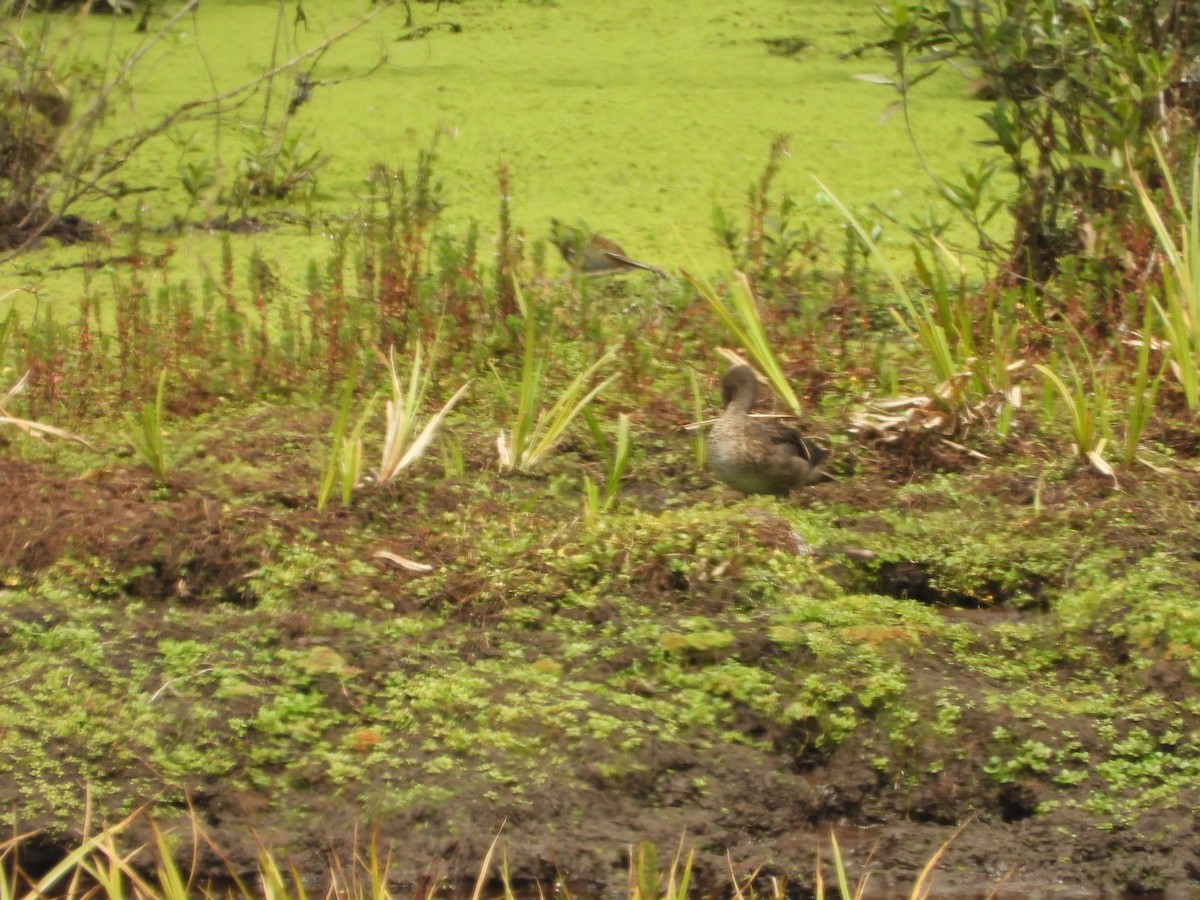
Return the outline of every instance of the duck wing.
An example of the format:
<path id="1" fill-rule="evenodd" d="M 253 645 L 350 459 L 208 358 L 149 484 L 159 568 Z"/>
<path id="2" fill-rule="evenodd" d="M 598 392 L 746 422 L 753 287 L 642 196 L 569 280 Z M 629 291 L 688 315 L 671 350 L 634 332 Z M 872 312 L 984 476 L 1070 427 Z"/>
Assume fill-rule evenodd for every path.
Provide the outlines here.
<path id="1" fill-rule="evenodd" d="M 814 442 L 803 437 L 797 428 L 778 422 L 762 422 L 763 430 L 772 444 L 807 461 L 813 466 L 819 465 L 828 457 L 828 451 L 822 448 Z"/>

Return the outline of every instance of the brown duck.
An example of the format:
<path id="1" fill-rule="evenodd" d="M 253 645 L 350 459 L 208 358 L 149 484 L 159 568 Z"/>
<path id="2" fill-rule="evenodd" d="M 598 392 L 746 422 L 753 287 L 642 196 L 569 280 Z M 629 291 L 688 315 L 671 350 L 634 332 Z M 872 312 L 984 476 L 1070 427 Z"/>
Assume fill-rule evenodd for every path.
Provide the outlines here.
<path id="1" fill-rule="evenodd" d="M 588 234 L 580 229 L 571 227 L 554 218 L 551 222 L 551 229 L 554 242 L 566 262 L 583 275 L 590 276 L 602 276 L 620 274 L 635 269 L 649 271 L 660 277 L 669 277 L 663 269 L 631 259 L 619 244 L 596 233 Z"/>
<path id="2" fill-rule="evenodd" d="M 708 465 L 713 474 L 727 485 L 744 493 L 786 495 L 794 488 L 812 484 L 826 477 L 824 465 L 828 452 L 800 434 L 798 430 L 781 422 L 750 417 L 758 395 L 758 382 L 750 366 L 738 365 L 729 369 L 722 378 L 723 413 L 710 430 L 707 442 Z"/>

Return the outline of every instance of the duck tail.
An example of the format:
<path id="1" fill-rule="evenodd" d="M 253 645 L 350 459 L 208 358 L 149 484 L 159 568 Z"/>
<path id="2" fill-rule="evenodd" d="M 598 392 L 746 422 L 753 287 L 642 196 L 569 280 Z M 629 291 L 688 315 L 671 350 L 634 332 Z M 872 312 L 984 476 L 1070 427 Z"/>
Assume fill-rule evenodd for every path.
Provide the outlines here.
<path id="1" fill-rule="evenodd" d="M 805 457 L 814 468 L 822 466 L 829 457 L 829 451 L 823 448 L 815 442 L 806 438 L 801 438 L 801 444 L 802 450 Z"/>
<path id="2" fill-rule="evenodd" d="M 606 250 L 606 255 L 617 264 L 640 269 L 651 272 L 660 278 L 668 279 L 672 277 L 667 272 L 660 268 L 633 259 L 623 255 Z"/>

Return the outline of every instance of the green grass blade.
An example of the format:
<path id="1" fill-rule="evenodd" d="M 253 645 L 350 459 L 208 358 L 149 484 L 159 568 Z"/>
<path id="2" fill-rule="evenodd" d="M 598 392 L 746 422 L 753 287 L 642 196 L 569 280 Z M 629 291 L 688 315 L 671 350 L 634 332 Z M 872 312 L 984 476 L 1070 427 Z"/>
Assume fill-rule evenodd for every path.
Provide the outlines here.
<path id="1" fill-rule="evenodd" d="M 126 828 L 131 822 L 145 813 L 145 806 L 132 813 L 120 822 L 103 830 L 85 841 L 65 856 L 33 885 L 28 897 L 56 896 L 58 892 L 54 889 L 60 880 L 72 872 L 99 847 Z M 6 885 L 4 878 L 0 877 L 0 885 Z M 16 888 L 14 883 L 4 889 Z"/>
<path id="2" fill-rule="evenodd" d="M 164 835 L 156 826 L 152 826 L 155 837 L 156 859 L 156 869 L 160 894 L 159 900 L 188 900 L 188 887 L 172 856 Z"/>
<path id="3" fill-rule="evenodd" d="M 1068 364 L 1072 371 L 1074 388 L 1070 387 L 1058 374 L 1045 365 L 1038 364 L 1034 367 L 1052 384 L 1067 408 L 1071 422 L 1071 428 L 1075 452 L 1081 457 L 1095 449 L 1093 424 L 1094 416 L 1077 371 L 1069 359 Z"/>
<path id="4" fill-rule="evenodd" d="M 499 831 L 493 840 L 481 865 L 471 900 L 482 900 L 485 885 L 486 885 L 491 863 L 500 835 Z"/>
<path id="5" fill-rule="evenodd" d="M 602 509 L 599 489 L 593 480 L 585 473 L 582 478 L 582 485 L 584 493 L 584 507 L 588 519 L 598 517 Z"/>
<path id="6" fill-rule="evenodd" d="M 689 366 L 686 370 L 693 403 L 693 422 L 698 422 L 702 420 L 704 413 L 704 405 L 699 378 L 694 369 Z M 699 430 L 695 430 L 693 438 L 693 451 L 697 469 L 701 470 L 705 468 L 707 460 L 707 446 L 703 433 Z"/>
<path id="7" fill-rule="evenodd" d="M 318 489 L 317 510 L 322 511 L 327 503 L 342 466 L 342 450 L 356 382 L 357 364 L 353 364 L 343 383 L 342 400 L 332 426 L 327 460 Z"/>
<path id="8" fill-rule="evenodd" d="M 631 455 L 630 426 L 629 414 L 624 413 L 618 415 L 616 448 L 614 457 L 612 461 L 606 486 L 605 509 L 609 508 L 614 501 L 617 494 Z"/>
<path id="9" fill-rule="evenodd" d="M 540 401 L 544 371 L 544 361 L 539 358 L 536 312 L 527 302 L 518 286 L 517 294 L 524 319 L 521 380 L 518 389 L 517 413 L 509 439 L 511 450 L 511 468 L 518 467 L 526 452 Z"/>
<path id="10" fill-rule="evenodd" d="M 589 408 L 585 408 L 582 412 L 582 417 L 600 453 L 604 458 L 606 467 L 610 468 L 613 464 L 613 451 L 608 442 L 593 411 Z"/>
<path id="11" fill-rule="evenodd" d="M 927 356 L 939 382 L 944 382 L 954 376 L 960 368 L 947 338 L 947 332 L 930 313 L 924 304 L 918 305 L 910 296 L 905 286 L 876 243 L 854 215 L 826 185 L 814 176 L 814 180 L 827 195 L 871 252 L 889 280 L 907 317 L 893 309 L 893 315 L 904 329 L 925 348 Z"/>
<path id="12" fill-rule="evenodd" d="M 166 377 L 166 369 L 160 371 L 154 404 L 144 404 L 137 416 L 127 412 L 124 417 L 129 431 L 129 439 L 137 454 L 158 478 L 165 479 L 168 472 L 168 465 L 162 432 L 163 422 L 163 405 Z"/>
<path id="13" fill-rule="evenodd" d="M 1195 409 L 1200 403 L 1200 186 L 1195 181 L 1200 175 L 1200 148 L 1193 157 L 1191 207 L 1183 205 L 1176 182 L 1157 142 L 1151 141 L 1174 212 L 1179 218 L 1180 230 L 1178 243 L 1167 221 L 1159 211 L 1132 162 L 1127 163 L 1132 183 L 1168 264 L 1163 270 L 1163 284 L 1166 307 L 1152 298 L 1170 348 L 1175 374 L 1183 388 L 1188 409 Z"/>
<path id="14" fill-rule="evenodd" d="M 830 829 L 831 850 L 837 883 L 841 900 L 852 900 L 853 896 L 849 886 L 849 880 L 834 830 Z"/>
<path id="15" fill-rule="evenodd" d="M 799 401 L 786 378 L 764 330 L 756 301 L 748 279 L 744 273 L 736 272 L 728 304 L 721 300 L 711 286 L 686 273 L 686 277 L 706 300 L 726 329 L 745 350 L 755 364 L 766 377 L 773 388 L 795 414 L 799 414 L 801 410 Z"/>

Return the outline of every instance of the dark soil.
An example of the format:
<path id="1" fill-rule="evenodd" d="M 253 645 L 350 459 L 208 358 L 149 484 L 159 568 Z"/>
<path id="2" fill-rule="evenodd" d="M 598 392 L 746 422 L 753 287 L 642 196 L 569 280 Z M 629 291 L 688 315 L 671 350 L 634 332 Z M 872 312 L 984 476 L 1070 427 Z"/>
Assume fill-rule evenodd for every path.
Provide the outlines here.
<path id="1" fill-rule="evenodd" d="M 200 843 L 197 878 L 253 877 L 260 845 L 317 877 L 373 840 L 391 853 L 390 874 L 399 884 L 468 886 L 500 832 L 514 884 L 569 884 L 582 895 L 619 895 L 627 882 L 630 846 L 651 840 L 664 867 L 681 841 L 696 849 L 696 882 L 709 892 L 754 873 L 784 877 L 790 896 L 812 892 L 814 861 L 835 835 L 853 876 L 873 872 L 867 896 L 905 895 L 939 846 L 955 837 L 938 866 L 938 896 L 983 896 L 1003 881 L 1002 896 L 1200 895 L 1199 784 L 1113 817 L 1086 811 L 1078 804 L 1105 788 L 1084 769 L 1073 786 L 1054 782 L 1051 772 L 1017 771 L 1009 780 L 992 777 L 998 728 L 1024 734 L 1029 713 L 995 703 L 1003 678 L 965 671 L 930 633 L 925 647 L 912 646 L 904 627 L 862 623 L 855 639 L 901 662 L 911 696 L 932 698 L 951 685 L 963 712 L 948 743 L 931 735 L 900 753 L 887 748 L 887 713 L 864 715 L 852 735 L 824 741 L 819 720 L 776 718 L 734 695 L 730 716 L 715 730 L 672 735 L 647 711 L 641 723 L 615 702 L 607 707 L 641 735 L 632 767 L 614 764 L 613 747 L 600 738 L 527 734 L 539 746 L 558 742 L 569 751 L 535 777 L 498 788 L 486 766 L 515 752 L 483 730 L 469 756 L 448 751 L 445 768 L 410 769 L 407 784 L 382 762 L 345 782 L 296 755 L 254 764 L 254 729 L 229 736 L 231 765 L 165 773 L 150 743 L 105 755 L 60 736 L 46 754 L 56 773 L 0 775 L 0 800 L 12 807 L 32 788 L 78 792 L 105 779 L 126 809 L 150 800 L 157 825 L 186 831 L 196 821 L 220 853 Z M 431 463 L 421 480 L 318 516 L 308 487 L 318 481 L 309 439 L 321 426 L 276 414 L 252 441 L 236 422 L 164 486 L 132 466 L 74 470 L 61 464 L 6 457 L 0 477 L 0 570 L 10 591 L 0 619 L 0 646 L 74 620 L 79 611 L 53 600 L 46 584 L 66 585 L 107 615 L 102 630 L 120 643 L 93 672 L 68 655 L 55 664 L 88 685 L 148 668 L 163 726 L 152 741 L 197 742 L 201 705 L 217 695 L 220 720 L 250 721 L 286 682 L 239 694 L 215 684 L 194 697 L 176 691 L 162 663 L 164 641 L 189 642 L 221 616 L 247 616 L 272 654 L 331 652 L 345 667 L 304 676 L 335 713 L 336 745 L 365 755 L 389 726 L 372 724 L 372 705 L 400 670 L 422 671 L 443 640 L 465 666 L 504 666 L 516 639 L 526 660 L 543 661 L 586 683 L 612 683 L 654 699 L 673 689 L 653 673 L 640 649 L 568 658 L 563 628 L 578 626 L 597 636 L 634 625 L 618 597 L 576 606 L 556 560 L 528 552 L 503 572 L 475 534 L 447 523 L 523 515 L 522 526 L 550 545 L 577 499 L 545 501 L 546 481 L 507 480 L 481 472 L 471 485 L 440 479 Z M 823 568 L 847 589 L 933 607 L 981 647 L 1046 639 L 1017 629 L 1041 621 L 1071 575 L 1047 574 L 1022 550 L 1010 579 L 1003 569 L 951 584 L 935 557 L 903 552 L 903 535 L 876 511 L 905 506 L 912 521 L 956 503 L 862 474 L 795 499 L 795 509 L 837 523 L 839 541 L 816 549 Z M 1105 547 L 1125 566 L 1147 555 L 1153 544 L 1194 544 L 1176 514 L 1200 497 L 1194 478 L 1118 493 L 1084 472 L 1045 489 L 1041 502 L 1063 510 L 1054 527 L 1110 521 Z M 1070 651 L 1055 659 L 1052 677 L 1064 683 L 1095 664 L 1125 668 L 1131 692 L 1176 703 L 1175 732 L 1195 734 L 1200 688 L 1181 647 L 1135 648 L 1114 629 L 1097 628 L 1078 638 L 1089 647 L 1073 674 Z M 740 587 L 758 556 L 735 561 L 732 583 L 661 563 L 667 557 L 621 562 L 621 577 L 657 615 L 726 618 L 756 613 Z M 764 559 L 810 553 L 777 505 L 741 501 L 696 474 L 632 482 L 625 502 L 653 518 L 667 497 L 746 513 L 740 539 Z M 724 645 L 686 645 L 682 672 L 705 672 L 727 660 L 800 669 L 818 661 L 749 626 Z M 321 547 L 323 564 L 340 559 L 338 572 L 313 571 L 289 584 L 287 602 L 271 599 L 255 572 L 293 547 Z M 70 846 L 82 820 L 47 803 L 19 825 L 47 828 L 23 853 L 31 870 Z M 999 501 L 1006 515 L 1024 517 L 1032 481 L 1012 475 L 967 475 L 955 488 Z M 435 631 L 384 640 L 376 632 L 422 611 L 445 615 Z M 1069 728 L 1093 759 L 1105 757 L 1106 740 L 1083 710 Z M 370 558 L 376 548 L 433 564 L 441 574 L 427 578 Z M 436 757 L 441 732 L 406 737 L 416 760 Z M 537 611 L 514 639 L 507 618 L 523 604 Z M 602 553 L 588 570 L 598 585 L 617 571 Z M 198 635 L 233 654 L 240 646 L 229 633 Z M 645 464 L 661 474 L 681 468 L 665 455 Z M 212 474 L 240 462 L 254 463 L 248 474 Z M 26 733 L 10 716 L 0 735 Z M 5 691 L 31 690 L 24 674 Z M 135 838 L 151 834 L 145 821 L 133 825 Z"/>

